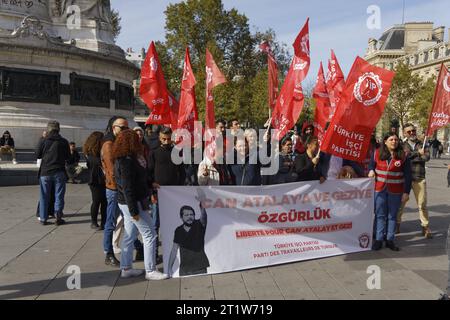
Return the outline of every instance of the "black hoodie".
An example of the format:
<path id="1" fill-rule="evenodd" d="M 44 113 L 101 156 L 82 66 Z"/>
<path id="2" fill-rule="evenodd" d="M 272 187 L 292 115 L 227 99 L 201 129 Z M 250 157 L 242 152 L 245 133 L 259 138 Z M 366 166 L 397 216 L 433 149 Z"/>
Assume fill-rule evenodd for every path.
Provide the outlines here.
<path id="1" fill-rule="evenodd" d="M 64 138 L 58 133 L 51 132 L 47 138 L 43 139 L 36 150 L 37 158 L 42 160 L 41 165 L 39 171 L 39 176 L 49 176 L 59 172 L 65 172 L 65 167 L 66 161 L 70 155 L 70 149 L 68 141 Z"/>

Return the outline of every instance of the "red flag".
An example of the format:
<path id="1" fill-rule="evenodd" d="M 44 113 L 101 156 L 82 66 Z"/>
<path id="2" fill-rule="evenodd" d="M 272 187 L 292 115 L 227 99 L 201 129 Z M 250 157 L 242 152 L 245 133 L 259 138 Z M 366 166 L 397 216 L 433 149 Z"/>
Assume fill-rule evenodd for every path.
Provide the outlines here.
<path id="1" fill-rule="evenodd" d="M 327 89 L 330 97 L 330 101 L 332 110 L 332 115 L 334 114 L 337 106 L 338 106 L 340 97 L 344 89 L 345 85 L 345 80 L 344 75 L 341 69 L 337 59 L 333 50 L 331 50 L 331 58 L 328 62 L 328 71 L 326 79 Z"/>
<path id="2" fill-rule="evenodd" d="M 309 69 L 310 61 L 308 24 L 309 17 L 304 26 L 297 37 L 293 45 L 294 47 L 295 54 L 289 70 L 276 103 L 272 117 L 272 124 L 273 128 L 278 130 L 278 134 L 275 138 L 279 140 L 294 126 L 302 110 L 304 103 L 304 98 L 301 83 L 305 78 Z"/>
<path id="3" fill-rule="evenodd" d="M 331 106 L 328 92 L 326 86 L 322 62 L 321 62 L 315 87 L 313 91 L 313 97 L 316 102 L 315 116 L 313 124 L 316 129 L 316 131 L 320 144 L 323 140 L 324 139 L 326 123 L 330 121 L 331 111 Z"/>
<path id="4" fill-rule="evenodd" d="M 268 41 L 263 41 L 259 46 L 260 50 L 273 57 L 273 53 L 271 49 L 271 47 Z"/>
<path id="5" fill-rule="evenodd" d="M 447 67 L 442 63 L 436 86 L 432 107 L 429 118 L 427 131 L 426 135 L 427 137 L 432 136 L 435 131 L 442 127 L 446 126 L 450 121 L 450 73 Z"/>
<path id="6" fill-rule="evenodd" d="M 336 112 L 325 135 L 324 141 L 321 146 L 321 150 L 339 157 L 359 162 L 363 161 L 367 153 L 370 143 L 370 137 L 383 112 L 389 93 L 395 73 L 378 67 L 373 66 L 361 58 L 357 57 L 350 72 Z"/>
<path id="7" fill-rule="evenodd" d="M 225 77 L 217 66 L 211 54 L 207 48 L 206 50 L 206 103 L 205 126 L 206 129 L 211 129 L 215 128 L 215 124 L 214 101 L 212 91 L 215 86 L 225 83 L 226 81 Z"/>
<path id="8" fill-rule="evenodd" d="M 189 53 L 189 48 L 186 48 L 183 77 L 182 81 L 181 90 L 180 106 L 179 109 L 177 127 L 180 128 L 187 129 L 192 135 L 194 131 L 194 122 L 198 120 L 198 115 L 196 103 L 195 90 L 196 80 L 192 68 Z"/>
<path id="9" fill-rule="evenodd" d="M 270 44 L 266 41 L 262 42 L 259 47 L 259 48 L 268 55 L 268 96 L 269 106 L 272 112 L 275 106 L 278 93 L 278 71 L 277 64 L 271 49 Z"/>
<path id="10" fill-rule="evenodd" d="M 168 91 L 168 100 L 169 108 L 160 113 L 156 110 L 152 110 L 146 122 L 146 125 L 151 124 L 163 125 L 171 128 L 175 130 L 177 126 L 177 123 L 179 104 L 178 102 L 172 93 Z"/>
<path id="11" fill-rule="evenodd" d="M 151 111 L 151 117 L 156 121 L 162 121 L 165 115 L 170 112 L 169 98 L 169 94 L 166 83 L 153 40 L 149 47 L 149 49 L 141 69 L 140 92 L 140 96 L 147 106 Z"/>
<path id="12" fill-rule="evenodd" d="M 295 68 L 298 69 L 298 73 L 299 81 L 303 81 L 306 77 L 308 73 L 310 65 L 310 54 L 309 31 L 309 17 L 304 26 L 300 32 L 295 40 L 293 45 L 294 49 L 294 55 L 298 58 L 296 62 Z"/>

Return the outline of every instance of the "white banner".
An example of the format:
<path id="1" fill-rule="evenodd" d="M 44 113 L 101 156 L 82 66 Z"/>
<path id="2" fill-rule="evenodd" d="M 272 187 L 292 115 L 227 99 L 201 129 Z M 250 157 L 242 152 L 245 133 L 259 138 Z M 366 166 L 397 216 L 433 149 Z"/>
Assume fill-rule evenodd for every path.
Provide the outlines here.
<path id="1" fill-rule="evenodd" d="M 211 274 L 338 255 L 370 250 L 373 230 L 374 192 L 373 179 L 361 179 L 326 181 L 323 185 L 315 181 L 269 186 L 261 186 L 167 187 L 160 187 L 159 196 L 161 230 L 164 264 L 164 271 L 174 277 L 198 274 Z"/>

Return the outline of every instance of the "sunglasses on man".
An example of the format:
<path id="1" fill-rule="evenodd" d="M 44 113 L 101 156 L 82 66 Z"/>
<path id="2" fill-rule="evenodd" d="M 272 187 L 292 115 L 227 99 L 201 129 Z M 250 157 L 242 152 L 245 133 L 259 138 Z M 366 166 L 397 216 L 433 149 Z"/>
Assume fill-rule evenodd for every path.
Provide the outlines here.
<path id="1" fill-rule="evenodd" d="M 126 130 L 130 128 L 126 126 L 122 126 L 116 125 L 113 127 L 118 127 L 122 130 Z"/>

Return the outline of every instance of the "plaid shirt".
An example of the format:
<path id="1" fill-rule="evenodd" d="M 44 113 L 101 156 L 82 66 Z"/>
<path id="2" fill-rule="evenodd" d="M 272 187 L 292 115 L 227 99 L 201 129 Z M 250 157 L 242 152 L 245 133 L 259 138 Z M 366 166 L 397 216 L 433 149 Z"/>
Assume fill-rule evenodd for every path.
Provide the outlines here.
<path id="1" fill-rule="evenodd" d="M 414 144 L 414 149 L 410 144 L 407 139 L 403 143 L 403 148 L 406 154 L 411 161 L 412 177 L 412 181 L 420 181 L 425 179 L 426 170 L 425 169 L 425 163 L 430 160 L 430 154 L 428 145 L 425 146 L 425 152 L 423 156 L 419 155 L 419 150 L 423 147 L 423 142 L 417 140 Z"/>

